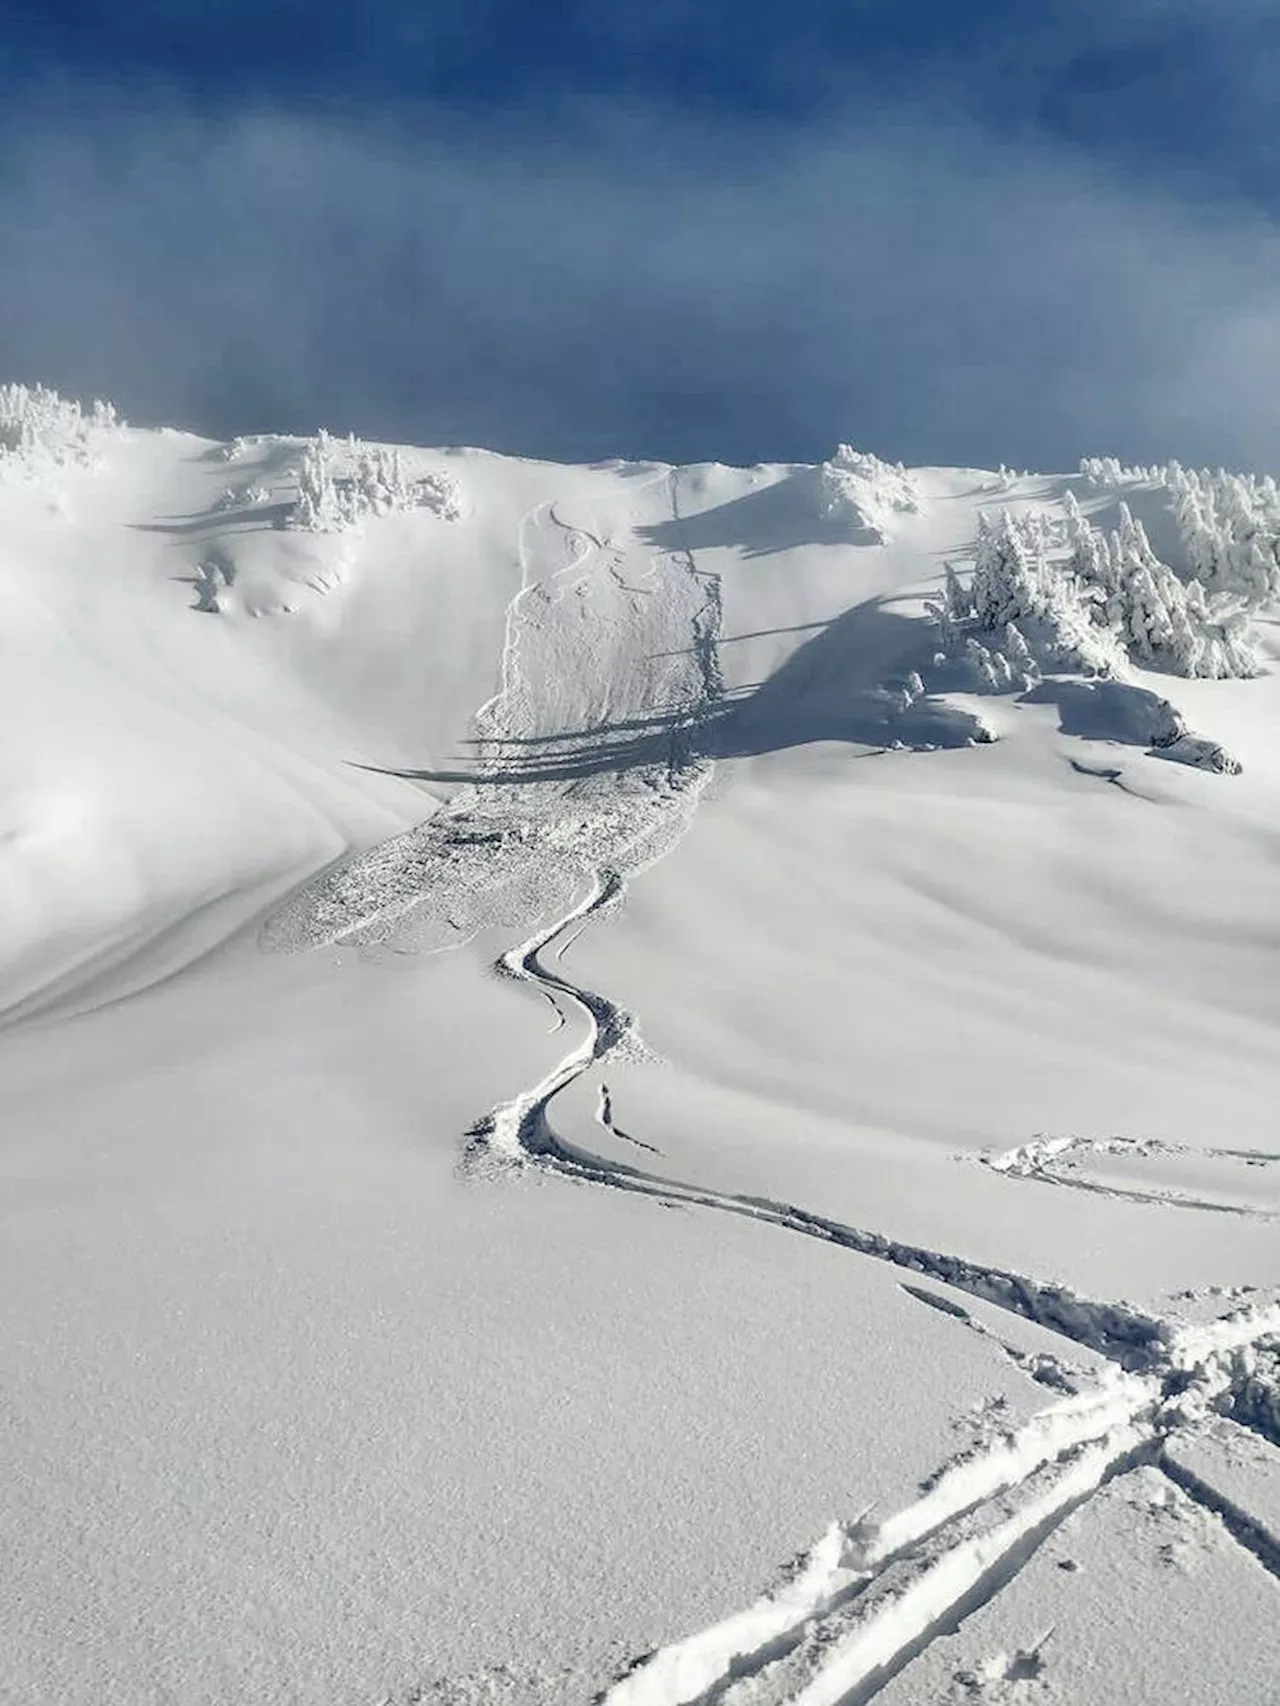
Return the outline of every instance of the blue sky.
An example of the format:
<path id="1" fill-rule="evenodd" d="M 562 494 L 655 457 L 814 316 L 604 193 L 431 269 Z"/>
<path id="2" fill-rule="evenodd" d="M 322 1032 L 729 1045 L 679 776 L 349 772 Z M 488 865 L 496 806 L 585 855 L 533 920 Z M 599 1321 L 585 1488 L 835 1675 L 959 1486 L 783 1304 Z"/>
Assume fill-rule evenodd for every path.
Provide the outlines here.
<path id="1" fill-rule="evenodd" d="M 132 419 L 176 421 L 210 431 L 331 429 L 585 459 L 621 454 L 688 460 L 815 459 L 839 437 L 905 460 L 1067 466 L 1084 451 L 1274 467 L 1280 435 L 1280 9 L 1269 0 L 969 0 L 792 0 L 563 1 L 390 0 L 362 5 L 135 0 L 131 6 L 12 0 L 0 16 L 0 212 L 8 256 L 0 275 L 0 372 L 112 396 Z"/>

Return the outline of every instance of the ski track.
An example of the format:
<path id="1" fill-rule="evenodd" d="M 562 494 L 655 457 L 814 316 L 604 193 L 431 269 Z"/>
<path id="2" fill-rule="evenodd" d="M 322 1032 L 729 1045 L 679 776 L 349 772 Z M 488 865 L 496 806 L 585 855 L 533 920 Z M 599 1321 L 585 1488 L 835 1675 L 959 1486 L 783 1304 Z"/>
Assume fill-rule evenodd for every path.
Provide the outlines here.
<path id="1" fill-rule="evenodd" d="M 1230 1411 L 1251 1373 L 1251 1347 L 1280 1333 L 1280 1303 L 1257 1305 L 1203 1325 L 1185 1326 L 960 1258 L 891 1240 L 784 1203 L 711 1191 L 591 1154 L 558 1136 L 547 1114 L 555 1097 L 625 1040 L 632 1021 L 603 996 L 548 968 L 542 957 L 562 933 L 618 906 L 626 887 L 618 873 L 603 873 L 574 909 L 502 957 L 503 972 L 574 1005 L 587 1017 L 587 1036 L 538 1085 L 493 1112 L 471 1130 L 471 1142 L 511 1165 L 535 1165 L 574 1180 L 751 1218 L 932 1277 L 1040 1324 L 1108 1357 L 1116 1366 L 1105 1381 L 1036 1415 L 1025 1426 L 941 1471 L 922 1498 L 875 1526 L 834 1524 L 783 1587 L 712 1627 L 661 1649 L 596 1697 L 601 1706 L 730 1706 L 734 1685 L 751 1678 L 753 1702 L 777 1699 L 777 1706 L 854 1706 L 870 1698 L 930 1643 L 1006 1586 L 1060 1523 L 1112 1477 L 1147 1461 L 1163 1467 L 1161 1440 L 1218 1409 Z M 1248 1514 L 1217 1508 L 1227 1533 L 1265 1562 L 1268 1555 Z M 770 1672 L 806 1650 L 820 1656 L 775 1696 L 758 1693 Z M 1006 1496 L 1014 1499 L 1014 1514 L 974 1537 L 962 1534 L 965 1520 Z M 839 1629 L 853 1603 L 870 1607 L 847 1634 Z M 882 1583 L 882 1603 L 867 1601 L 868 1591 Z M 910 1583 L 899 1589 L 894 1579 L 910 1566 Z"/>
<path id="2" fill-rule="evenodd" d="M 1270 1574 L 1280 1580 L 1280 1538 L 1273 1530 L 1216 1489 L 1173 1455 L 1164 1454 L 1159 1465 L 1171 1481 L 1195 1503 L 1218 1518 L 1230 1536 L 1253 1555 Z"/>
<path id="3" fill-rule="evenodd" d="M 480 779 L 503 775 L 504 752 L 536 736 L 557 745 L 538 720 L 566 707 L 540 707 L 523 659 L 529 647 L 556 647 L 556 606 L 576 594 L 589 605 L 597 569 L 632 600 L 632 614 L 656 608 L 678 580 L 702 590 L 690 620 L 695 678 L 672 706 L 669 680 L 656 683 L 661 704 L 625 703 L 638 684 L 597 683 L 604 707 L 580 723 L 600 730 L 597 755 L 608 773 L 609 723 L 665 710 L 669 718 L 664 791 L 649 764 L 652 822 L 632 822 L 586 847 L 569 844 L 570 868 L 585 874 L 573 904 L 502 954 L 494 970 L 547 1000 L 559 1031 L 576 1011 L 586 1023 L 582 1035 L 541 1080 L 483 1116 L 470 1130 L 462 1166 L 479 1175 L 536 1168 L 575 1182 L 746 1219 L 839 1247 L 984 1300 L 1103 1355 L 1109 1364 L 1080 1391 L 1057 1364 L 1052 1384 L 1066 1395 L 1019 1427 L 962 1454 L 922 1483 L 920 1497 L 876 1524 L 862 1517 L 833 1524 L 778 1585 L 727 1618 L 640 1658 L 594 1697 L 600 1706 L 862 1706 L 923 1651 L 1011 1582 L 1054 1530 L 1107 1482 L 1144 1463 L 1162 1467 L 1188 1495 L 1220 1517 L 1225 1531 L 1275 1573 L 1274 1536 L 1187 1471 L 1164 1462 L 1163 1441 L 1220 1410 L 1266 1433 L 1270 1385 L 1259 1399 L 1254 1347 L 1280 1335 L 1280 1303 L 1255 1305 L 1204 1325 L 1188 1325 L 845 1223 L 783 1201 L 709 1189 L 585 1150 L 557 1134 L 549 1115 L 556 1096 L 607 1059 L 636 1045 L 633 1019 L 619 1004 L 569 977 L 564 959 L 583 931 L 623 903 L 628 880 L 675 845 L 710 771 L 696 736 L 723 693 L 717 652 L 721 613 L 718 579 L 700 573 L 689 551 L 653 555 L 643 576 L 624 574 L 627 556 L 609 530 L 568 522 L 554 504 L 541 504 L 519 524 L 520 588 L 508 608 L 497 691 L 475 716 L 481 739 Z M 1060 1173 L 1064 1158 L 1083 1140 L 1040 1140 L 984 1163 L 1010 1175 L 1206 1209 L 1225 1205 L 1124 1191 Z M 520 782 L 516 790 L 534 810 L 580 806 L 575 783 Z M 595 1119 L 614 1138 L 655 1154 L 654 1147 L 618 1128 L 613 1094 L 602 1082 Z M 950 1298 L 906 1285 L 916 1299 L 990 1335 Z M 679 478 L 673 470 L 648 483 L 668 482 L 673 516 L 679 520 Z M 619 768 L 612 798 L 635 804 Z M 1034 1379 L 1039 1360 L 1008 1352 Z M 1256 1164 L 1276 1158 L 1221 1151 L 1224 1156 Z M 615 621 L 605 594 L 598 619 Z"/>
<path id="4" fill-rule="evenodd" d="M 1139 1189 L 1091 1178 L 1075 1170 L 1077 1157 L 1091 1154 L 1124 1155 L 1145 1158 L 1196 1153 L 1212 1159 L 1231 1161 L 1254 1167 L 1266 1167 L 1280 1162 L 1280 1156 L 1272 1152 L 1215 1147 L 1195 1148 L 1154 1139 L 1112 1137 L 1099 1139 L 1038 1137 L 1027 1143 L 1003 1152 L 979 1155 L 980 1164 L 1008 1178 L 1033 1181 L 1111 1198 L 1156 1206 L 1269 1220 L 1277 1218 L 1271 1211 L 1251 1204 L 1193 1196 L 1172 1188 Z"/>

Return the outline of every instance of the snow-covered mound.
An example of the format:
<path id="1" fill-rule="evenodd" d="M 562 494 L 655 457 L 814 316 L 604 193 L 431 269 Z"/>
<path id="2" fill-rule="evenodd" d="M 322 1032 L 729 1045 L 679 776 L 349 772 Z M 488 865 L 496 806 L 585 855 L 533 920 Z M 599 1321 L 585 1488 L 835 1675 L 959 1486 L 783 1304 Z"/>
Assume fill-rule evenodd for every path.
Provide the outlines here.
<path id="1" fill-rule="evenodd" d="M 0 1150 L 5 1168 L 5 1521 L 20 1554 L 4 1605 L 8 1699 L 73 1706 L 241 1700 L 441 1706 L 807 1706 L 878 1698 L 1135 1704 L 1176 1692 L 1261 1706 L 1275 1683 L 1266 1630 L 1280 1557 L 1280 1163 L 1276 863 L 1280 504 L 1267 478 L 1088 460 L 1069 476 L 896 467 L 844 445 L 822 467 L 535 463 L 483 453 L 264 436 L 224 444 L 125 427 L 108 407 L 0 388 L 0 919 Z"/>

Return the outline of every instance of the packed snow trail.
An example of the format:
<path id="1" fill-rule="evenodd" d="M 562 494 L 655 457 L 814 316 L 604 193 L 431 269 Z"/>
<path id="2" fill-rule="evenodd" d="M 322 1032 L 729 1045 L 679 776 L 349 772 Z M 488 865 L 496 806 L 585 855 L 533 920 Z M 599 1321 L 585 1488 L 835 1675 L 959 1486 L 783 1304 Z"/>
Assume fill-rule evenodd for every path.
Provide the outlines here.
<path id="1" fill-rule="evenodd" d="M 588 1018 L 587 1036 L 538 1086 L 487 1116 L 471 1133 L 473 1145 L 517 1164 L 523 1160 L 583 1181 L 753 1218 L 930 1275 L 1047 1326 L 1136 1370 L 1071 1397 L 942 1475 L 919 1501 L 871 1529 L 861 1522 L 829 1531 L 791 1582 L 738 1614 L 649 1657 L 600 1697 L 605 1706 L 709 1706 L 746 1677 L 754 1681 L 750 1701 L 785 1706 L 834 1706 L 867 1700 L 933 1639 L 1005 1586 L 1060 1523 L 1111 1478 L 1145 1461 L 1163 1467 L 1162 1440 L 1215 1409 L 1228 1409 L 1250 1368 L 1249 1349 L 1280 1334 L 1280 1304 L 1266 1304 L 1202 1327 L 1184 1327 L 935 1252 L 908 1246 L 783 1204 L 707 1191 L 590 1154 L 558 1137 L 547 1115 L 554 1098 L 626 1037 L 630 1022 L 611 1002 L 546 967 L 541 957 L 564 932 L 617 904 L 624 885 L 610 873 L 568 914 L 504 957 L 503 970 L 578 1006 Z M 1247 1515 L 1235 1515 L 1227 1530 L 1266 1564 L 1270 1558 Z"/>
<path id="2" fill-rule="evenodd" d="M 1050 1329 L 1136 1372 L 1170 1371 L 1185 1376 L 1214 1361 L 1280 1335 L 1280 1302 L 1267 1300 L 1204 1325 L 1186 1324 L 1148 1314 L 1126 1304 L 1092 1300 L 1064 1287 L 946 1253 L 905 1243 L 772 1199 L 721 1192 L 603 1158 L 562 1139 L 547 1116 L 555 1097 L 625 1041 L 634 1029 L 631 1017 L 607 998 L 545 967 L 540 956 L 567 930 L 619 903 L 627 886 L 617 873 L 607 872 L 570 912 L 501 957 L 499 971 L 578 1007 L 588 1020 L 586 1037 L 538 1085 L 485 1115 L 469 1132 L 471 1156 L 538 1165 L 572 1179 L 649 1196 L 671 1204 L 694 1205 L 746 1217 L 827 1242 L 934 1279 Z"/>
<path id="3" fill-rule="evenodd" d="M 1060 1517 L 1097 1483 L 1077 1478 L 1075 1467 L 1085 1455 L 1101 1477 L 1140 1443 L 1135 1418 L 1155 1412 L 1158 1384 L 1129 1377 L 1127 1381 L 1044 1412 L 1014 1434 L 946 1471 L 934 1490 L 882 1523 L 833 1524 L 788 1583 L 727 1620 L 657 1653 L 602 1696 L 609 1706 L 670 1706 L 671 1702 L 704 1701 L 729 1682 L 786 1668 L 793 1683 L 806 1667 L 795 1655 L 814 1629 L 863 1628 L 875 1597 L 868 1589 L 901 1585 L 905 1573 L 952 1569 L 957 1532 L 971 1534 L 991 1500 L 1027 1486 L 1052 1489 L 1051 1511 Z M 1006 1556 L 1013 1542 L 992 1544 L 988 1535 L 977 1549 L 985 1567 Z M 1044 1521 L 1043 1510 L 1008 1520 L 1015 1541 Z M 877 1609 L 884 1622 L 895 1623 L 893 1596 L 887 1592 Z"/>
<path id="4" fill-rule="evenodd" d="M 1029 1277 L 890 1238 L 772 1199 L 719 1192 L 597 1156 L 562 1139 L 551 1125 L 547 1113 L 555 1097 L 614 1050 L 634 1031 L 632 1018 L 604 996 L 546 968 L 541 956 L 564 931 L 620 902 L 626 885 L 616 872 L 602 872 L 586 897 L 565 915 L 501 958 L 498 970 L 578 1007 L 588 1019 L 586 1037 L 536 1086 L 484 1116 L 469 1132 L 473 1160 L 487 1155 L 509 1162 L 533 1161 L 572 1178 L 650 1196 L 669 1203 L 694 1204 L 753 1219 L 843 1247 L 942 1282 L 1036 1322 L 1135 1368 L 1154 1364 L 1161 1355 L 1162 1322 L 1126 1305 L 1095 1302 L 1059 1285 L 1044 1285 Z"/>

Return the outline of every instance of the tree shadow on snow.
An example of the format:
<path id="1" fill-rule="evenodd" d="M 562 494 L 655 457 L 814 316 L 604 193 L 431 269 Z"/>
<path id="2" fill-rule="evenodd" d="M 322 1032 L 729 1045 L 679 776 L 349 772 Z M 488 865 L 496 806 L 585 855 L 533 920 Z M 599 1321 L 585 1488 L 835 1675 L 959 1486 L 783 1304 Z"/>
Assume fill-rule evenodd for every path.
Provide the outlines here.
<path id="1" fill-rule="evenodd" d="M 728 707 L 712 731 L 709 754 L 716 757 L 753 756 L 820 741 L 846 741 L 874 747 L 900 745 L 910 748 L 961 747 L 988 737 L 978 717 L 945 700 L 926 695 L 908 701 L 905 684 L 912 672 L 928 668 L 934 648 L 933 626 L 924 619 L 903 617 L 874 598 L 850 609 L 799 648 L 761 686 Z"/>
<path id="2" fill-rule="evenodd" d="M 211 533 L 279 530 L 287 522 L 294 507 L 293 502 L 273 501 L 241 507 L 211 510 L 194 515 L 167 518 L 159 522 L 136 522 L 130 524 L 132 530 L 153 533 L 167 534 L 176 538 L 197 536 Z"/>
<path id="3" fill-rule="evenodd" d="M 1025 704 L 1053 704 L 1058 710 L 1061 733 L 1089 740 L 1114 742 L 1145 747 L 1176 735 L 1178 719 L 1169 702 L 1150 690 L 1127 683 L 1107 680 L 1089 681 L 1050 679 L 1040 682 L 1022 697 Z"/>
<path id="4" fill-rule="evenodd" d="M 446 769 L 391 769 L 384 773 L 432 783 L 498 786 L 573 780 L 644 767 L 678 768 L 698 757 L 722 759 L 758 756 L 824 740 L 880 749 L 896 746 L 916 750 L 963 747 L 992 739 L 979 717 L 945 700 L 908 692 L 907 679 L 933 656 L 933 632 L 925 618 L 907 618 L 870 599 L 843 614 L 798 648 L 769 679 L 735 696 L 712 701 L 699 712 L 660 712 L 607 721 L 596 726 L 474 743 L 483 750 L 473 762 Z"/>

